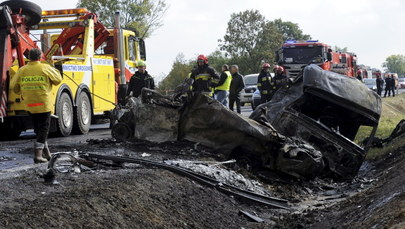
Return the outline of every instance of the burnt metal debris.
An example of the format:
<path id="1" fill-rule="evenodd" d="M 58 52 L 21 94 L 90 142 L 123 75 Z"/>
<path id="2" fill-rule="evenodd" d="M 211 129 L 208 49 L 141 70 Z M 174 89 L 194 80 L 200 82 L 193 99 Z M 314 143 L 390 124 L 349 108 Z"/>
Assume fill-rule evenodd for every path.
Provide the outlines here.
<path id="1" fill-rule="evenodd" d="M 153 90 L 144 89 L 140 98 L 131 98 L 128 103 L 126 111 L 117 124 L 113 127 L 112 134 L 116 139 L 127 140 L 132 138 L 158 142 L 185 140 L 199 143 L 213 148 L 227 157 L 236 159 L 249 165 L 253 169 L 265 168 L 275 171 L 279 171 L 300 178 L 310 179 L 319 176 L 326 176 L 341 179 L 352 179 L 356 174 L 372 141 L 368 141 L 364 147 L 359 146 L 353 141 L 361 125 L 373 127 L 369 137 L 374 137 L 381 111 L 381 101 L 380 97 L 354 78 L 323 70 L 315 65 L 309 65 L 304 70 L 287 88 L 277 91 L 272 100 L 256 109 L 248 119 L 233 112 L 212 98 L 202 94 L 193 94 L 187 90 L 191 82 L 186 82 L 178 88 L 177 93 L 171 96 L 164 96 Z"/>
<path id="2" fill-rule="evenodd" d="M 70 171 L 74 170 L 77 163 L 86 165 L 90 164 L 113 165 L 115 166 L 119 164 L 128 163 L 133 163 L 156 168 L 165 169 L 178 174 L 189 178 L 202 184 L 216 189 L 221 192 L 241 199 L 265 205 L 271 207 L 285 209 L 290 209 L 290 207 L 287 200 L 260 194 L 239 188 L 232 185 L 222 183 L 211 177 L 177 166 L 155 161 L 128 157 L 103 155 L 91 153 L 82 153 L 77 156 L 75 156 L 64 154 L 60 156 L 54 154 L 50 162 L 47 175 L 52 175 L 51 178 L 47 177 L 46 181 L 50 179 L 54 181 L 56 172 L 63 172 L 67 171 L 66 168 Z M 57 168 L 57 163 L 52 161 L 56 161 L 61 157 L 67 157 L 69 161 L 62 170 Z"/>
<path id="3" fill-rule="evenodd" d="M 372 139 L 372 147 L 376 147 L 381 148 L 393 141 L 402 137 L 405 136 L 405 119 L 402 119 L 396 126 L 389 136 L 386 138 L 376 138 L 376 137 Z M 366 138 L 363 144 L 365 144 L 371 138 Z"/>

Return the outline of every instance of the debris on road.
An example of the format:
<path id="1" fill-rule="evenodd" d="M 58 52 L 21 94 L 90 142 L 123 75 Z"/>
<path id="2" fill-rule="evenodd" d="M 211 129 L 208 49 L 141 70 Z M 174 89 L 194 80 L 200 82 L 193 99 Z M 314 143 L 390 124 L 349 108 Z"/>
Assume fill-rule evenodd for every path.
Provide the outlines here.
<path id="1" fill-rule="evenodd" d="M 240 213 L 246 216 L 253 221 L 259 223 L 264 222 L 264 220 L 259 217 L 252 214 L 246 211 L 240 210 L 239 211 Z"/>

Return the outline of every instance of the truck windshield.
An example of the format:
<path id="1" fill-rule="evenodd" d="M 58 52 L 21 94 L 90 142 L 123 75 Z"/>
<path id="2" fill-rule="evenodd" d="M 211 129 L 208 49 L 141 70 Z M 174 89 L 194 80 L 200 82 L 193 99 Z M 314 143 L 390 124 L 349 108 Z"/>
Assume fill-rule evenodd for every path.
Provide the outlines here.
<path id="1" fill-rule="evenodd" d="M 322 54 L 323 47 L 321 46 L 310 47 L 304 46 L 297 46 L 295 47 L 283 48 L 283 62 L 286 64 L 308 64 L 316 60 L 316 57 L 323 57 L 323 52 Z"/>

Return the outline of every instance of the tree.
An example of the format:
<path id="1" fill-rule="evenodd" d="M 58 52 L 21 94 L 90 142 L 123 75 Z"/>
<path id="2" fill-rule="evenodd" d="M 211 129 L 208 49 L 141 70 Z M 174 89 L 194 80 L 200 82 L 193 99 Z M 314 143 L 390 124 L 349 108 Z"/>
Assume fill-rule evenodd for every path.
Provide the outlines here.
<path id="1" fill-rule="evenodd" d="M 221 50 L 226 52 L 226 55 L 230 57 L 233 63 L 238 64 L 242 72 L 247 73 L 257 72 L 261 63 L 264 61 L 269 61 L 274 59 L 274 55 L 275 47 L 280 45 L 282 42 L 282 36 L 276 29 L 273 23 L 266 21 L 265 17 L 260 14 L 258 10 L 248 10 L 238 13 L 233 13 L 229 22 L 226 33 L 223 40 L 219 40 Z"/>
<path id="2" fill-rule="evenodd" d="M 242 73 L 246 74 L 256 72 L 259 70 L 262 63 L 267 62 L 272 63 L 274 59 L 274 54 L 277 49 L 279 49 L 284 41 L 290 39 L 299 40 L 312 38 L 308 35 L 304 34 L 297 24 L 290 22 L 283 22 L 280 18 L 273 21 L 267 21 L 264 16 L 260 14 L 258 10 L 247 10 L 242 12 L 232 14 L 223 40 L 219 40 L 220 44 L 219 43 L 220 50 L 224 51 L 226 55 L 230 57 L 232 62 L 239 65 Z"/>
<path id="3" fill-rule="evenodd" d="M 389 56 L 388 56 L 382 66 L 387 69 L 388 72 L 394 73 L 398 73 L 399 76 L 405 76 L 405 56 L 403 55 L 391 55 Z"/>
<path id="4" fill-rule="evenodd" d="M 228 65 L 232 64 L 230 59 L 225 56 L 224 53 L 219 50 L 217 50 L 207 56 L 209 60 L 209 65 L 218 71 L 221 71 L 224 64 L 228 64 Z"/>
<path id="5" fill-rule="evenodd" d="M 142 38 L 149 37 L 155 30 L 163 25 L 162 19 L 168 9 L 165 0 L 79 0 L 77 7 L 83 7 L 97 14 L 102 22 L 108 27 L 114 27 L 114 14 L 117 10 L 121 12 L 121 27 L 137 30 L 138 34 L 137 35 Z"/>
<path id="6" fill-rule="evenodd" d="M 173 90 L 181 83 L 187 78 L 192 69 L 194 62 L 190 61 L 186 61 L 183 54 L 181 53 L 177 55 L 175 60 L 172 66 L 172 68 L 168 75 L 159 83 L 159 90 L 163 92 L 168 92 Z"/>
<path id="7" fill-rule="evenodd" d="M 311 36 L 307 34 L 303 34 L 303 32 L 299 27 L 297 23 L 293 23 L 288 21 L 282 21 L 281 19 L 277 19 L 273 21 L 278 31 L 282 34 L 283 38 L 283 41 L 290 40 L 307 40 L 311 39 Z"/>

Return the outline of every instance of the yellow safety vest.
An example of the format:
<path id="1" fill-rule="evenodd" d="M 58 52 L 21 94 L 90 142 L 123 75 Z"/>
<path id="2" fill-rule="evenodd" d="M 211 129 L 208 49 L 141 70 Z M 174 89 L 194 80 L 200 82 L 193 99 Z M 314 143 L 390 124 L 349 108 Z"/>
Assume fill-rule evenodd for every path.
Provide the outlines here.
<path id="1" fill-rule="evenodd" d="M 22 99 L 26 106 L 26 110 L 32 113 L 40 113 L 49 112 L 54 109 L 54 101 L 51 100 L 52 96 L 51 94 L 52 86 L 60 84 L 62 80 L 62 76 L 58 70 L 48 64 L 42 63 L 38 61 L 32 61 L 18 70 L 15 76 L 14 92 L 22 95 Z"/>
<path id="2" fill-rule="evenodd" d="M 224 71 L 224 72 L 227 76 L 227 77 L 224 83 L 221 85 L 217 87 L 216 86 L 216 90 L 222 90 L 229 91 L 231 82 L 232 80 L 232 76 L 230 72 L 228 71 Z"/>

